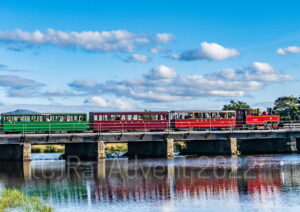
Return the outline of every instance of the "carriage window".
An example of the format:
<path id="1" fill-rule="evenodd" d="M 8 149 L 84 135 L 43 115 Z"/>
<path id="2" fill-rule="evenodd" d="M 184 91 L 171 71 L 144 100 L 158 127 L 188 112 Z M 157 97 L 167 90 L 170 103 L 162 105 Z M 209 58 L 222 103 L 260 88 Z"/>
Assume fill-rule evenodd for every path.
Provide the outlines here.
<path id="1" fill-rule="evenodd" d="M 193 113 L 186 113 L 184 116 L 185 119 L 192 119 L 193 117 Z"/>
<path id="2" fill-rule="evenodd" d="M 144 115 L 142 118 L 145 120 L 155 120 L 156 116 L 155 115 L 147 114 L 149 115 Z"/>
<path id="3" fill-rule="evenodd" d="M 7 121 L 11 122 L 12 120 L 13 122 L 13 118 L 11 116 L 7 116 Z"/>
<path id="4" fill-rule="evenodd" d="M 183 119 L 184 118 L 184 114 L 183 113 L 179 113 L 178 116 L 179 119 Z"/>
<path id="5" fill-rule="evenodd" d="M 138 115 L 132 115 L 132 120 L 138 120 Z"/>
<path id="6" fill-rule="evenodd" d="M 62 116 L 54 116 L 54 120 L 58 122 L 60 122 L 64 121 L 64 117 Z M 49 116 L 46 116 L 46 122 L 48 117 L 49 120 Z M 51 115 L 51 117 L 52 117 L 52 116 Z"/>
<path id="7" fill-rule="evenodd" d="M 229 118 L 235 118 L 235 113 L 233 112 L 229 112 L 228 115 Z"/>
<path id="8" fill-rule="evenodd" d="M 73 119 L 75 122 L 77 120 L 77 116 L 74 116 L 71 115 L 67 116 L 67 121 L 71 121 L 72 123 Z"/>
<path id="9" fill-rule="evenodd" d="M 103 115 L 99 115 L 98 118 L 99 121 L 103 121 Z M 84 116 L 84 120 L 85 122 L 85 118 Z"/>
<path id="10" fill-rule="evenodd" d="M 98 115 L 94 115 L 94 121 L 98 121 Z"/>

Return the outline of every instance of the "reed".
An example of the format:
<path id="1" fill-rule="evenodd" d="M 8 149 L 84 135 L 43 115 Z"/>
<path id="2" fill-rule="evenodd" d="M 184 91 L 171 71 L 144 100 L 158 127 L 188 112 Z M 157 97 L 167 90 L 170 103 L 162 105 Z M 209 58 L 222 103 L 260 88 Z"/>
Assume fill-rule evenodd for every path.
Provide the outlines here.
<path id="1" fill-rule="evenodd" d="M 41 199 L 37 197 L 30 197 L 20 191 L 16 189 L 6 189 L 1 192 L 0 205 L 0 212 L 9 211 L 20 211 L 41 212 L 52 212 L 53 208 L 43 203 Z"/>

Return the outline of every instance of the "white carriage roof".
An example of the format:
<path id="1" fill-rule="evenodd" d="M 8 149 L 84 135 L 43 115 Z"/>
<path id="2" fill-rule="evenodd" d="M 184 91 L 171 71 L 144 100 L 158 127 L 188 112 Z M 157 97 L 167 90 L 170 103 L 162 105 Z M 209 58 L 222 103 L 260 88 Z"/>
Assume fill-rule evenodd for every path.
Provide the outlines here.
<path id="1" fill-rule="evenodd" d="M 171 113 L 227 113 L 232 112 L 230 113 L 234 113 L 237 111 L 231 110 L 173 110 L 175 111 L 171 111 Z"/>

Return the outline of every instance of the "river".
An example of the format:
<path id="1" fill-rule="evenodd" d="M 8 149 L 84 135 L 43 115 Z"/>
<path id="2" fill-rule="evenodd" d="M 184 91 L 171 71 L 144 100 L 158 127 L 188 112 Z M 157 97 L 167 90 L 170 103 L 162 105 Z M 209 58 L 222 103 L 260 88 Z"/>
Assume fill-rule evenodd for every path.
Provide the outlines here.
<path id="1" fill-rule="evenodd" d="M 86 162 L 58 160 L 59 154 L 33 154 L 32 162 L 0 162 L 0 189 L 9 188 L 18 188 L 28 194 L 41 197 L 58 211 L 79 211 L 83 212 L 96 211 L 122 212 L 127 211 L 134 212 L 163 211 L 161 212 L 182 211 L 190 212 L 197 211 L 225 211 L 236 212 L 243 211 L 247 212 L 254 211 L 300 211 L 300 155 L 295 154 L 285 155 L 264 155 L 233 157 L 177 157 L 173 159 L 133 159 L 121 158 L 95 162 Z"/>

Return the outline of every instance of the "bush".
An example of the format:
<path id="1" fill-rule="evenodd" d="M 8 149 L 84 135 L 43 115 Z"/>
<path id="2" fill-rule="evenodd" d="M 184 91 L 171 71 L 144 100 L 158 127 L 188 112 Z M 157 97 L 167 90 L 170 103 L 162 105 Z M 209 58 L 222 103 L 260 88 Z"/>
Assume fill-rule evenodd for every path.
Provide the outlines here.
<path id="1" fill-rule="evenodd" d="M 174 152 L 180 152 L 184 149 L 186 148 L 186 143 L 183 141 L 178 141 L 174 142 Z"/>
<path id="2" fill-rule="evenodd" d="M 32 148 L 32 153 L 63 153 L 64 151 L 64 146 L 62 145 L 34 145 Z"/>
<path id="3" fill-rule="evenodd" d="M 41 149 L 39 148 L 33 147 L 31 150 L 32 153 L 41 153 Z"/>
<path id="4" fill-rule="evenodd" d="M 109 153 L 116 153 L 127 152 L 127 144 L 106 144 L 106 152 Z"/>

